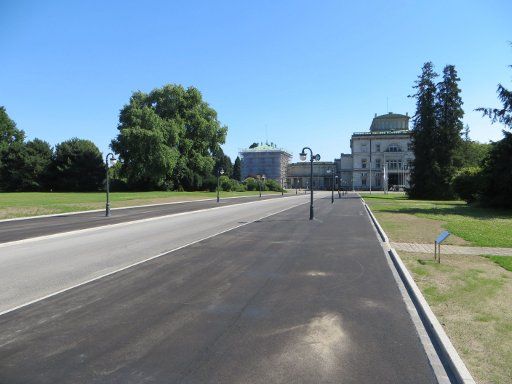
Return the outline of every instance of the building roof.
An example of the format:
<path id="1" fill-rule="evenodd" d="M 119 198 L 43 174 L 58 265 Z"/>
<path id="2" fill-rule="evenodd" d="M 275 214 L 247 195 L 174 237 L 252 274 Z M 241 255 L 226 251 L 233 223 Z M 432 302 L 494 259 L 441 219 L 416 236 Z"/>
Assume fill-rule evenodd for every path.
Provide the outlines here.
<path id="1" fill-rule="evenodd" d="M 408 114 L 404 115 L 390 112 L 389 113 L 378 116 L 376 114 L 371 123 L 370 131 L 396 131 L 401 130 L 408 129 L 408 123 L 410 118 Z"/>
<path id="2" fill-rule="evenodd" d="M 383 115 L 377 116 L 374 117 L 374 121 L 376 119 L 392 119 L 401 118 L 405 118 L 409 119 L 410 118 L 406 113 L 406 115 L 389 112 L 389 113 Z"/>
<path id="3" fill-rule="evenodd" d="M 286 150 L 282 148 L 279 148 L 275 145 L 271 145 L 267 143 L 268 144 L 261 144 L 256 147 L 252 148 L 240 149 L 239 152 L 240 154 L 247 153 L 269 152 L 281 152 L 285 154 L 286 155 L 292 156 L 291 153 Z"/>

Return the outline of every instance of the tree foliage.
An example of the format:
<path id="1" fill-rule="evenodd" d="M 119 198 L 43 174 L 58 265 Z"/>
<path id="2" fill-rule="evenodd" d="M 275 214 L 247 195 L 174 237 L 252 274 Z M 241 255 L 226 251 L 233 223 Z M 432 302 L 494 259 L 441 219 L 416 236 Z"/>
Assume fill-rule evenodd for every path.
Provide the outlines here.
<path id="1" fill-rule="evenodd" d="M 413 198 L 430 198 L 436 195 L 438 186 L 437 182 L 440 178 L 440 169 L 436 157 L 435 150 L 437 138 L 436 93 L 435 79 L 437 75 L 434 71 L 432 62 L 426 62 L 423 67 L 421 74 L 415 84 L 416 93 L 410 97 L 416 97 L 416 112 L 413 118 L 412 145 L 415 156 L 410 179 L 410 187 L 408 191 L 408 195 Z"/>
<path id="2" fill-rule="evenodd" d="M 165 85 L 164 87 L 155 89 L 148 94 L 136 91 L 121 111 L 119 121 L 119 134 L 111 143 L 112 149 L 119 154 L 123 162 L 122 170 L 130 184 L 147 189 L 159 188 L 196 189 L 203 187 L 203 183 L 212 173 L 215 163 L 214 154 L 219 151 L 220 145 L 224 143 L 228 127 L 221 126 L 216 111 L 203 101 L 201 93 L 194 87 L 186 89 L 179 85 Z"/>
<path id="3" fill-rule="evenodd" d="M 105 176 L 105 167 L 101 153 L 95 144 L 88 140 L 73 138 L 57 145 L 55 149 L 55 153 L 53 161 L 51 165 L 51 189 L 58 191 L 97 191 L 102 187 Z"/>
<path id="4" fill-rule="evenodd" d="M 223 150 L 219 147 L 214 156 L 215 160 L 215 164 L 214 168 L 215 172 L 216 172 L 221 169 L 225 170 L 224 171 L 224 175 L 228 177 L 228 178 L 232 178 L 233 174 L 233 165 L 230 157 L 229 156 L 224 154 Z"/>
<path id="5" fill-rule="evenodd" d="M 453 65 L 447 65 L 443 71 L 443 80 L 437 84 L 436 105 L 436 118 L 437 136 L 435 142 L 434 153 L 440 172 L 435 197 L 450 198 L 454 197 L 451 185 L 452 180 L 457 170 L 454 159 L 457 149 L 461 146 L 462 142 L 463 124 L 462 120 L 464 113 L 462 106 L 463 103 L 460 94 L 460 89 L 458 86 L 459 78 L 456 70 Z"/>
<path id="6" fill-rule="evenodd" d="M 502 108 L 478 108 L 477 110 L 482 112 L 484 116 L 488 116 L 494 124 L 496 122 L 506 125 L 509 129 L 512 129 L 512 92 L 506 88 L 501 84 L 498 84 L 497 92 L 498 98 L 502 104 Z M 510 67 L 512 68 L 512 64 Z"/>
<path id="7" fill-rule="evenodd" d="M 453 188 L 458 197 L 466 202 L 471 203 L 479 199 L 480 198 L 483 186 L 483 179 L 480 167 L 466 167 L 459 170 L 459 171 L 453 180 Z"/>
<path id="8" fill-rule="evenodd" d="M 497 142 L 493 143 L 483 167 L 482 173 L 484 178 L 484 185 L 482 191 L 482 202 L 498 207 L 512 208 L 512 138 L 512 133 L 503 130 L 504 138 Z M 484 116 L 490 117 L 493 123 L 498 122 L 504 124 L 507 128 L 512 129 L 512 92 L 499 83 L 497 91 L 499 100 L 502 102 L 502 108 L 479 108 L 478 110 L 482 111 Z"/>
<path id="9" fill-rule="evenodd" d="M 233 179 L 238 180 L 236 181 L 241 181 L 242 176 L 241 175 L 241 160 L 239 156 L 236 157 L 233 167 Z"/>
<path id="10" fill-rule="evenodd" d="M 5 167 L 2 173 L 2 179 L 4 182 L 3 190 L 10 191 L 39 191 L 47 189 L 49 173 L 49 167 L 51 163 L 53 154 L 51 146 L 46 142 L 37 138 L 26 143 L 20 143 L 12 146 L 5 157 L 4 161 Z"/>
<path id="11" fill-rule="evenodd" d="M 468 136 L 468 140 L 463 140 L 460 144 L 456 149 L 454 155 L 454 161 L 453 163 L 456 168 L 459 169 L 470 167 L 482 167 L 484 161 L 487 157 L 491 148 L 491 144 L 485 143 L 481 143 L 477 141 L 470 140 Z"/>
<path id="12" fill-rule="evenodd" d="M 484 184 L 482 190 L 482 199 L 484 203 L 497 207 L 512 208 L 512 133 L 504 131 L 504 138 L 497 142 L 493 143 L 487 159 L 484 164 L 482 172 L 484 179 Z"/>
<path id="13" fill-rule="evenodd" d="M 444 67 L 442 80 L 435 85 L 436 74 L 432 63 L 428 62 L 423 65 L 422 72 L 414 87 L 417 91 L 412 97 L 416 97 L 416 113 L 413 118 L 412 144 L 415 157 L 411 173 L 410 186 L 407 192 L 410 197 L 415 198 L 444 199 L 454 198 L 452 183 L 454 177 L 460 167 L 468 165 L 470 155 L 476 157 L 476 153 L 467 154 L 463 153 L 463 148 L 477 150 L 477 146 L 469 143 L 469 130 L 465 132 L 468 142 L 463 142 L 464 129 L 462 120 L 464 113 L 458 84 L 460 80 L 454 65 L 448 65 Z"/>

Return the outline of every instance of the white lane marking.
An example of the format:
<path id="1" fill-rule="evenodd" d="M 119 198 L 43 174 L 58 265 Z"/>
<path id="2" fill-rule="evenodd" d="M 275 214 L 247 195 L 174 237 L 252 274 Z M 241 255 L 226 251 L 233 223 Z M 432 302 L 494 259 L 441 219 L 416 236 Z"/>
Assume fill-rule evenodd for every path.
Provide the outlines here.
<path id="1" fill-rule="evenodd" d="M 44 296 L 25 303 L 0 312 L 0 316 L 4 315 L 13 311 L 17 310 L 35 303 L 57 295 L 78 287 L 84 285 L 125 270 L 163 256 L 174 252 L 189 246 L 203 241 L 233 230 L 266 218 L 283 212 L 290 209 L 295 208 L 309 202 L 302 202 L 271 213 L 258 218 L 232 227 L 194 241 L 188 243 L 173 249 L 161 253 L 139 261 L 126 266 L 79 283 Z"/>
<path id="2" fill-rule="evenodd" d="M 101 212 L 105 212 L 104 208 L 100 209 L 90 210 L 83 211 L 67 212 L 52 214 L 42 215 L 4 219 L 0 220 L 0 223 L 14 221 L 20 221 L 32 219 L 55 217 L 62 216 L 75 215 L 89 213 Z M 160 203 L 141 205 L 130 206 L 111 208 L 111 211 L 115 211 L 135 208 L 139 208 L 169 205 L 209 201 L 216 200 L 216 197 L 212 198 L 191 200 L 177 201 L 164 203 Z M 225 197 L 221 197 L 221 200 L 230 199 L 255 197 L 259 195 L 253 195 L 237 196 Z M 274 194 L 262 194 L 262 196 L 280 196 L 276 193 Z"/>
<path id="3" fill-rule="evenodd" d="M 119 227 L 163 219 L 190 214 L 199 213 L 206 211 L 240 206 L 257 203 L 271 202 L 275 200 L 280 201 L 279 199 L 266 199 L 264 200 L 259 200 L 235 204 L 212 207 L 203 209 L 170 214 L 161 216 L 157 216 L 143 219 L 137 219 L 120 223 L 100 225 L 99 226 L 81 229 L 41 236 L 34 237 L 8 242 L 0 243 L 0 248 L 4 248 L 10 246 L 39 241 L 47 239 L 51 239 L 73 234 L 80 233 L 92 232 L 108 228 Z M 293 198 L 293 196 L 289 198 Z"/>

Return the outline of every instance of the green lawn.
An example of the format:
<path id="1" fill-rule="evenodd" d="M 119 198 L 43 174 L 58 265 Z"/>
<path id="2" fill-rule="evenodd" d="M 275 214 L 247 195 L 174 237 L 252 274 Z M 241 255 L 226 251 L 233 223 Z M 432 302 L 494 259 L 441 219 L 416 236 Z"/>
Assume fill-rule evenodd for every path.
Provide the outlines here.
<path id="1" fill-rule="evenodd" d="M 78 193 L 36 192 L 21 192 L 19 193 L 0 193 L 0 219 L 59 213 L 99 209 L 105 208 L 105 192 Z M 111 207 L 118 207 L 191 200 L 215 198 L 216 192 L 178 192 L 152 191 L 150 192 L 114 192 L 110 194 Z M 221 197 L 228 197 L 252 195 L 260 194 L 258 191 L 249 191 L 247 192 L 221 192 Z M 265 193 L 275 193 L 266 191 Z"/>
<path id="2" fill-rule="evenodd" d="M 385 195 L 381 193 L 363 193 L 362 196 L 375 214 L 383 227 L 393 241 L 411 241 L 432 243 L 440 230 L 445 229 L 456 236 L 447 243 L 481 246 L 500 247 L 512 247 L 512 211 L 500 210 L 471 206 L 462 201 L 444 201 L 410 200 L 402 193 L 392 193 Z"/>
<path id="3" fill-rule="evenodd" d="M 512 271 L 512 257 L 508 256 L 494 256 L 490 255 L 485 257 L 489 258 L 492 261 L 508 271 Z"/>

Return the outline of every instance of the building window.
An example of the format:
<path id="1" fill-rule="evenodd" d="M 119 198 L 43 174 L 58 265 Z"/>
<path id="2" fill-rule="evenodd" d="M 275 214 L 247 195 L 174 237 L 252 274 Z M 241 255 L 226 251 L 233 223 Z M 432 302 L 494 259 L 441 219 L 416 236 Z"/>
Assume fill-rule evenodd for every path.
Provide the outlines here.
<path id="1" fill-rule="evenodd" d="M 381 149 L 380 145 L 381 144 L 376 144 L 376 152 L 380 152 L 380 147 Z"/>
<path id="2" fill-rule="evenodd" d="M 361 176 L 361 182 L 362 186 L 366 186 L 367 184 L 367 173 L 362 173 Z"/>
<path id="3" fill-rule="evenodd" d="M 381 159 L 376 159 L 376 168 L 379 169 L 381 168 Z"/>
<path id="4" fill-rule="evenodd" d="M 387 161 L 386 161 L 388 169 L 390 170 L 394 170 L 398 169 L 399 163 L 401 164 L 401 162 L 399 162 L 396 160 L 389 160 Z"/>
<path id="5" fill-rule="evenodd" d="M 367 152 L 367 148 L 366 144 L 362 144 L 361 147 L 361 152 Z"/>
<path id="6" fill-rule="evenodd" d="M 401 152 L 401 149 L 399 145 L 397 144 L 390 144 L 388 148 L 388 152 Z"/>
<path id="7" fill-rule="evenodd" d="M 361 165 L 364 170 L 367 166 L 367 161 L 366 159 L 362 159 L 361 161 Z"/>
<path id="8" fill-rule="evenodd" d="M 412 142 L 408 142 L 407 145 L 407 149 L 408 151 L 412 151 Z"/>

